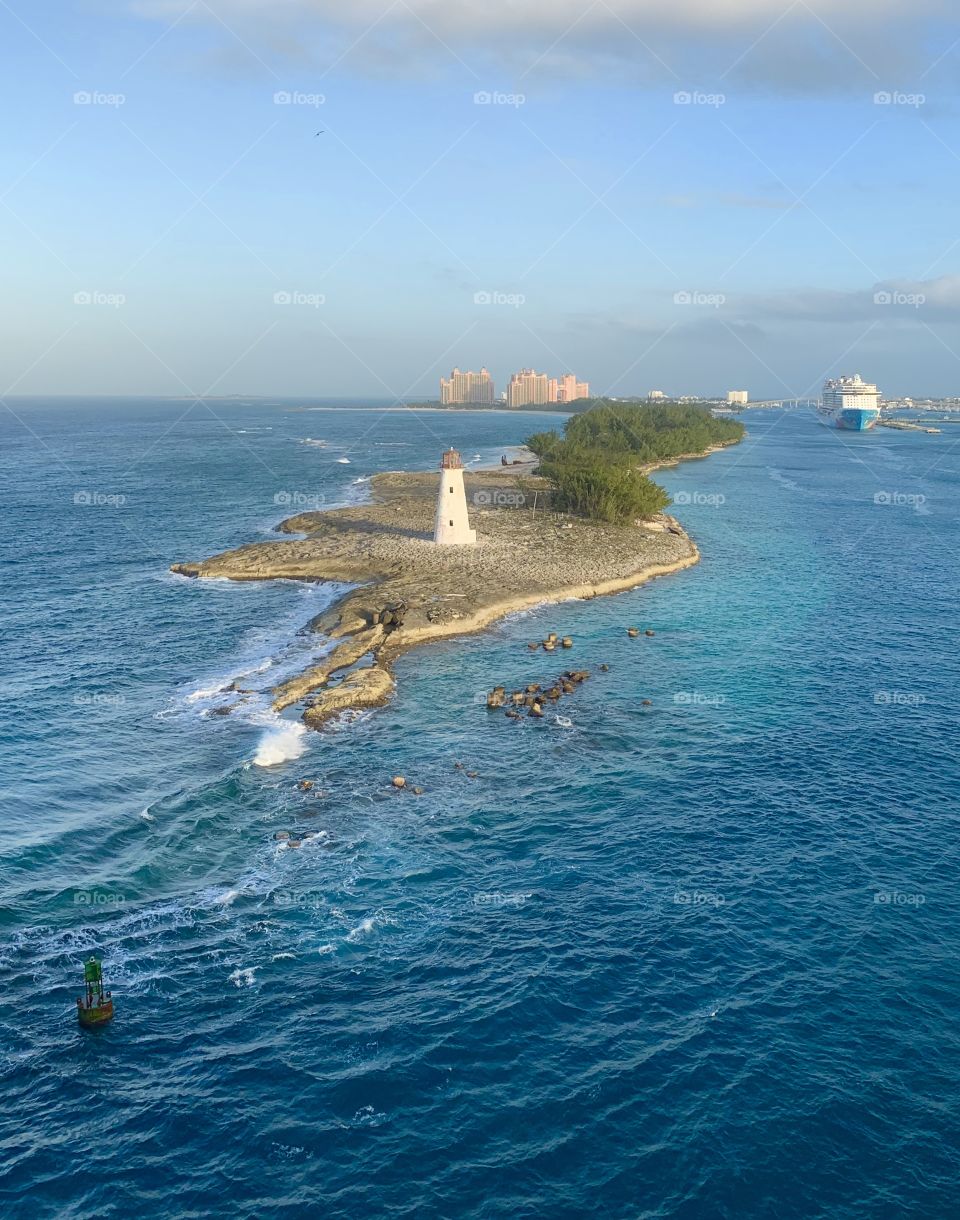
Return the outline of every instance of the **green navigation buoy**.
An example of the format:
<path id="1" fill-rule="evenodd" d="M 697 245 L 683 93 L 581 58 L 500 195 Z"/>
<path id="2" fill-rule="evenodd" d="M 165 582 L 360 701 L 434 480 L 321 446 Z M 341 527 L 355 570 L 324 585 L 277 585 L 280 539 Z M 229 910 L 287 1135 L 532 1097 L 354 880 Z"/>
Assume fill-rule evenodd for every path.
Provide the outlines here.
<path id="1" fill-rule="evenodd" d="M 114 1011 L 111 991 L 104 992 L 101 961 L 92 956 L 84 964 L 85 995 L 77 999 L 78 1018 L 81 1025 L 88 1027 L 104 1024 L 113 1019 Z"/>

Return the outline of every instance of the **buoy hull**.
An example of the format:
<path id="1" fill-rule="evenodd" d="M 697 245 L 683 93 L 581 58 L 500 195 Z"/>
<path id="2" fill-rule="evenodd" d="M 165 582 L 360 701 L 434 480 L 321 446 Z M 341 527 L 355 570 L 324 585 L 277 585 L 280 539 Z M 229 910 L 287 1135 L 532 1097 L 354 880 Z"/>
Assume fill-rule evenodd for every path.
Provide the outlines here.
<path id="1" fill-rule="evenodd" d="M 114 1013 L 113 1000 L 107 1000 L 102 1004 L 86 1007 L 79 998 L 77 1002 L 78 1010 L 78 1017 L 80 1024 L 86 1027 L 98 1026 L 106 1023 L 113 1019 Z"/>

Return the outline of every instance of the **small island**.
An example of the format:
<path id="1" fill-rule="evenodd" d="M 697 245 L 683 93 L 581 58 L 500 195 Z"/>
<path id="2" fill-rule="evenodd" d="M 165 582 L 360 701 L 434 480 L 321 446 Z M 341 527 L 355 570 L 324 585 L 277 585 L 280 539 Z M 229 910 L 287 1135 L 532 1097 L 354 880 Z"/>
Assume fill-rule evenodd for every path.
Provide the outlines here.
<path id="1" fill-rule="evenodd" d="M 433 542 L 438 485 L 437 473 L 385 473 L 373 477 L 369 504 L 291 516 L 277 528 L 298 538 L 249 544 L 203 561 L 173 565 L 172 571 L 186 576 L 246 580 L 294 579 L 358 585 L 308 625 L 335 643 L 320 663 L 272 690 L 276 712 L 306 701 L 303 720 L 316 729 L 342 711 L 384 704 L 393 689 L 392 663 L 402 651 L 434 639 L 477 631 L 508 614 L 537 604 L 616 593 L 697 563 L 698 548 L 675 519 L 662 512 L 670 500 L 647 476 L 652 466 L 704 455 L 741 439 L 744 427 L 699 408 L 645 408 L 611 404 L 567 420 L 564 437 L 551 433 L 530 437 L 531 461 L 498 469 L 464 474 L 464 488 L 476 543 L 444 547 Z"/>

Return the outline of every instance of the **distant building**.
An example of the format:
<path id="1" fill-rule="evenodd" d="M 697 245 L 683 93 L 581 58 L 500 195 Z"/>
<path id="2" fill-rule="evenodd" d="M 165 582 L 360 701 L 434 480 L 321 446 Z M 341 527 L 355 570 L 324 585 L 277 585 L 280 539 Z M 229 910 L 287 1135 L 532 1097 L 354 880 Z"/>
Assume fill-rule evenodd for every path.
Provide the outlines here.
<path id="1" fill-rule="evenodd" d="M 550 379 L 548 386 L 548 402 L 572 402 L 578 399 L 589 397 L 589 383 L 578 381 L 574 374 L 569 373 L 558 379 Z"/>
<path id="2" fill-rule="evenodd" d="M 660 390 L 650 390 L 647 396 L 648 400 L 663 400 L 666 396 L 664 392 Z"/>
<path id="3" fill-rule="evenodd" d="M 472 403 L 490 404 L 494 402 L 496 397 L 494 384 L 490 375 L 485 367 L 478 372 L 468 371 L 464 372 L 455 367 L 449 379 L 440 378 L 440 397 L 442 405 Z"/>
<path id="4" fill-rule="evenodd" d="M 530 405 L 546 404 L 550 401 L 549 394 L 550 388 L 547 373 L 540 374 L 531 369 L 523 369 L 519 372 L 512 375 L 507 390 L 507 404 L 511 407 Z"/>
<path id="5" fill-rule="evenodd" d="M 727 392 L 726 400 L 728 405 L 738 404 L 741 405 L 746 405 L 749 400 L 748 390 L 731 390 Z"/>

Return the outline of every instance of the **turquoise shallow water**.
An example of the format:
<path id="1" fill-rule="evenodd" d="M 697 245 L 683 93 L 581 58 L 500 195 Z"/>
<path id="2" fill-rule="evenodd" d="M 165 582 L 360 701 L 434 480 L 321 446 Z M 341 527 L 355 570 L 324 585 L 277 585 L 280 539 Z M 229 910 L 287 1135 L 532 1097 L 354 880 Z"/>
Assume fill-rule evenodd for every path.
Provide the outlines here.
<path id="1" fill-rule="evenodd" d="M 168 565 L 264 536 L 300 497 L 352 498 L 376 469 L 432 467 L 446 443 L 487 460 L 558 417 L 289 410 L 298 403 L 20 402 L 1 418 L 3 799 L 0 823 L 0 1204 L 10 1216 L 154 1216 L 783 1217 L 946 1216 L 955 1208 L 958 1163 L 957 920 L 957 562 L 960 456 L 951 433 L 838 436 L 805 414 L 749 414 L 744 445 L 661 475 L 704 556 L 698 567 L 627 594 L 517 615 L 481 636 L 429 646 L 401 659 L 394 702 L 318 735 L 270 717 L 259 694 L 234 716 L 211 716 L 231 679 L 261 692 L 324 646 L 298 631 L 335 593 L 325 586 L 191 582 L 167 574 Z M 513 724 L 477 702 L 485 689 L 551 677 L 524 645 L 551 628 L 575 636 L 574 659 L 595 674 L 562 708 L 572 723 Z M 119 1012 L 109 1029 L 82 1035 L 71 1012 L 83 957 L 99 951 Z M 387 790 L 397 770 L 427 789 L 419 800 Z M 298 852 L 273 841 L 279 829 L 313 835 Z M 623 628 L 633 621 L 657 633 L 631 642 Z M 296 789 L 307 775 L 326 796 Z"/>

